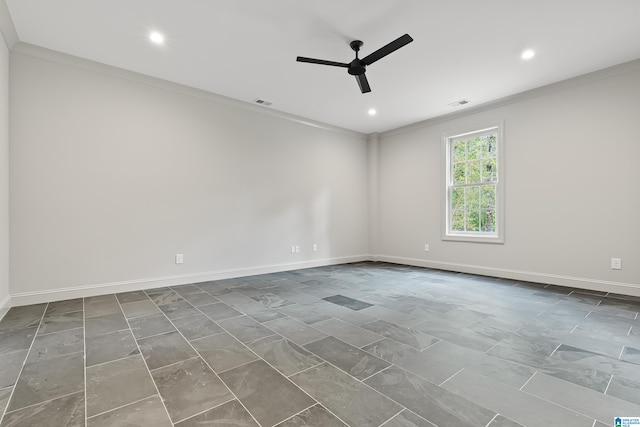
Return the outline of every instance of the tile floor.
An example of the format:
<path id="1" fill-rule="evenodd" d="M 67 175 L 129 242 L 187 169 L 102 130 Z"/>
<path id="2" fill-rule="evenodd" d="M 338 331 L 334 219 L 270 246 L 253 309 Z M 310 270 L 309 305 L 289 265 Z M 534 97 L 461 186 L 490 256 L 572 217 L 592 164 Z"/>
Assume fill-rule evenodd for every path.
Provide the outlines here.
<path id="1" fill-rule="evenodd" d="M 55 302 L 12 308 L 0 323 L 0 426 L 291 426 L 480 426 L 484 427 L 541 426 L 611 427 L 615 416 L 640 416 L 640 298 L 371 262 L 342 265 Z"/>

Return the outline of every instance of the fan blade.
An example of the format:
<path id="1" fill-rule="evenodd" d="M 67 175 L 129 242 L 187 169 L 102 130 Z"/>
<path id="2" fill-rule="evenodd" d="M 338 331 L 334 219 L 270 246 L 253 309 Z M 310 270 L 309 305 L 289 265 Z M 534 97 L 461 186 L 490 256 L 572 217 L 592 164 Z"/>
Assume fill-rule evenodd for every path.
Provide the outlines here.
<path id="1" fill-rule="evenodd" d="M 361 62 L 365 65 L 369 65 L 384 57 L 388 55 L 409 43 L 413 41 L 412 37 L 406 34 L 386 45 L 362 59 Z"/>
<path id="2" fill-rule="evenodd" d="M 359 86 L 362 93 L 365 93 L 372 92 L 365 74 L 363 73 L 364 74 L 357 75 L 355 76 Z"/>
<path id="3" fill-rule="evenodd" d="M 349 64 L 345 63 L 341 63 L 337 62 L 311 58 L 302 57 L 298 56 L 297 59 L 298 62 L 304 62 L 323 65 L 335 66 L 340 67 L 349 68 Z"/>

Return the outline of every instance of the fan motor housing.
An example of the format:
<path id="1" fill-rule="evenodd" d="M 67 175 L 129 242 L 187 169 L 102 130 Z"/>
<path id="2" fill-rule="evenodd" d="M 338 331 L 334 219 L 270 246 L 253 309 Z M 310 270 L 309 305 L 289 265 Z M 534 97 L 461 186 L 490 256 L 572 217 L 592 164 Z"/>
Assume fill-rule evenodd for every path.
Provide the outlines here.
<path id="1" fill-rule="evenodd" d="M 348 73 L 355 76 L 364 74 L 366 70 L 366 66 L 358 59 L 355 59 L 349 64 Z"/>

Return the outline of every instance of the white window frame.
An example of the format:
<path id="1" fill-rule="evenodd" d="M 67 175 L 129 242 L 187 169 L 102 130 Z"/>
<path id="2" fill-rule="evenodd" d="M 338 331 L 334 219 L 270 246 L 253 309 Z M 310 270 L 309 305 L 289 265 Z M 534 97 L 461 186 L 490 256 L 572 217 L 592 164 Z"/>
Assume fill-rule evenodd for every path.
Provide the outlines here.
<path id="1" fill-rule="evenodd" d="M 495 123 L 487 123 L 481 126 L 469 127 L 455 132 L 443 133 L 442 138 L 442 153 L 444 169 L 442 191 L 442 240 L 449 241 L 454 241 L 503 244 L 504 240 L 505 219 L 504 210 L 504 198 L 505 165 L 504 161 L 505 143 L 502 121 Z M 496 229 L 493 233 L 481 232 L 467 232 L 451 231 L 451 200 L 453 176 L 451 152 L 451 143 L 458 138 L 468 136 L 490 132 L 494 130 L 497 134 L 497 163 L 498 179 L 496 183 Z"/>

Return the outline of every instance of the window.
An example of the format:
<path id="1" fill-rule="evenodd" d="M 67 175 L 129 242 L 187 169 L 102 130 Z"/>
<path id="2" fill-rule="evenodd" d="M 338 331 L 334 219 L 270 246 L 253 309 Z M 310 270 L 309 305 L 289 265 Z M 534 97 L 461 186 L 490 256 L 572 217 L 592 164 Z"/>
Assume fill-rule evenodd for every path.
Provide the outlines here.
<path id="1" fill-rule="evenodd" d="M 445 208 L 444 240 L 454 240 L 503 243 L 503 198 L 502 183 L 504 179 L 502 156 L 504 146 L 500 124 L 482 129 L 461 133 L 444 135 L 443 139 L 446 167 Z"/>

